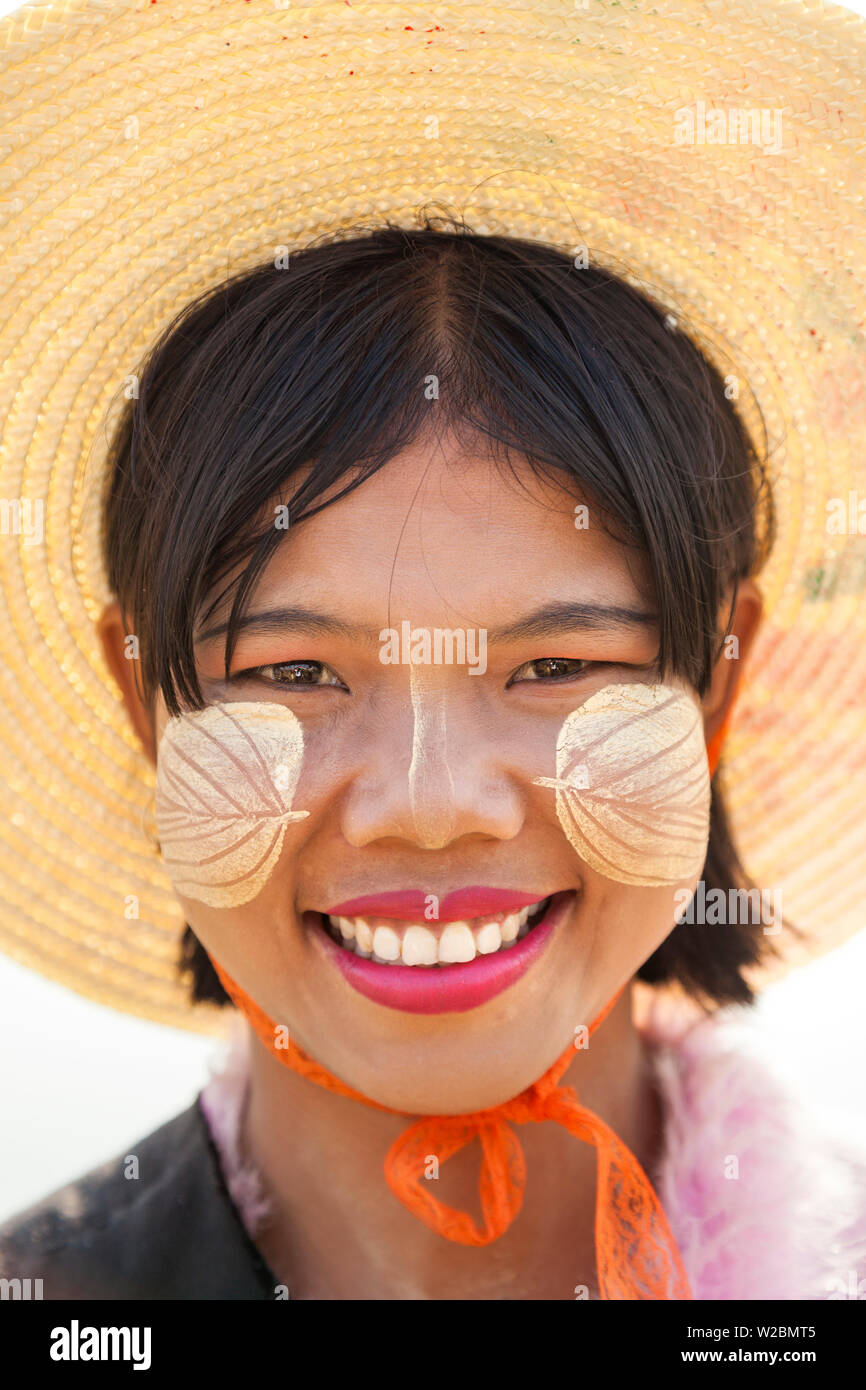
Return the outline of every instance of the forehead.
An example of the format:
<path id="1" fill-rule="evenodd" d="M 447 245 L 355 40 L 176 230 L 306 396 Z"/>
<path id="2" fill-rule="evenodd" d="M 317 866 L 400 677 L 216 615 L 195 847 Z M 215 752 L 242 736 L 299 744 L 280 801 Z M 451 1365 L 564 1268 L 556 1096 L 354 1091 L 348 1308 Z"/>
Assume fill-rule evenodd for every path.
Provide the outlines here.
<path id="1" fill-rule="evenodd" d="M 256 606 L 291 595 L 295 601 L 345 601 L 362 607 L 385 627 L 404 614 L 417 622 L 445 614 L 481 624 L 505 622 L 517 604 L 520 612 L 551 596 L 601 603 L 652 603 L 644 557 L 609 534 L 596 507 L 576 483 L 537 477 L 526 460 L 493 458 L 480 444 L 474 450 L 446 441 L 411 445 L 347 495 L 289 529 L 256 588 Z M 346 486 L 345 477 L 319 501 Z"/>

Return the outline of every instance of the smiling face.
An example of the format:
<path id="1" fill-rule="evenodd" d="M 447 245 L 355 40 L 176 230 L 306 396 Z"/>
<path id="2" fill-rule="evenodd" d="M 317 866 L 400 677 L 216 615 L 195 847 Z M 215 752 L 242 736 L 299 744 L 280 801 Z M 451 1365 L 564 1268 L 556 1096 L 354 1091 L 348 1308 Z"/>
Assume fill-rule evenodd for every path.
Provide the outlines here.
<path id="1" fill-rule="evenodd" d="M 519 481 L 484 455 L 418 446 L 408 449 L 347 496 L 289 530 L 258 586 L 248 612 L 303 608 L 308 618 L 245 627 L 240 636 L 228 685 L 222 680 L 223 635 L 196 642 L 197 668 L 212 723 L 205 755 L 200 715 L 174 721 L 159 749 L 159 793 L 171 785 L 182 806 L 191 756 L 216 759 L 202 774 L 212 794 L 179 857 L 198 863 L 226 854 L 229 874 L 245 874 L 269 852 L 266 871 L 256 870 L 254 894 L 204 892 L 175 876 L 179 900 L 198 938 L 235 982 L 310 1055 L 349 1085 L 385 1106 L 422 1113 L 469 1111 L 499 1104 L 538 1078 L 675 926 L 675 890 L 696 886 L 703 856 L 693 852 L 684 878 L 662 884 L 623 882 L 568 837 L 562 799 L 547 783 L 558 774 L 557 743 L 570 714 L 607 687 L 655 684 L 658 640 L 653 601 L 638 554 L 607 535 L 590 505 L 588 528 L 575 529 L 575 497 L 521 469 Z M 374 981 L 393 969 L 415 980 L 494 972 L 519 959 L 493 991 L 444 992 L 442 1005 L 385 1003 Z M 448 897 L 470 886 L 512 890 L 503 907 L 529 905 L 557 895 L 541 924 L 497 951 L 497 942 L 514 932 L 514 915 L 466 898 L 451 912 Z M 362 958 L 335 944 L 318 915 L 338 905 L 356 948 L 376 929 L 376 955 L 418 960 L 411 970 Z M 352 899 L 414 889 L 410 905 L 357 918 Z M 700 729 L 700 701 L 686 683 L 668 675 L 665 687 Z M 436 631 L 465 634 L 464 661 L 436 661 Z M 254 765 L 264 778 L 240 812 L 237 791 Z M 449 965 L 423 965 L 432 936 Z M 154 710 L 157 741 L 169 722 L 161 695 Z M 246 831 L 259 856 L 237 849 Z M 213 734 L 231 727 L 226 749 Z M 214 839 L 216 814 L 225 833 Z"/>

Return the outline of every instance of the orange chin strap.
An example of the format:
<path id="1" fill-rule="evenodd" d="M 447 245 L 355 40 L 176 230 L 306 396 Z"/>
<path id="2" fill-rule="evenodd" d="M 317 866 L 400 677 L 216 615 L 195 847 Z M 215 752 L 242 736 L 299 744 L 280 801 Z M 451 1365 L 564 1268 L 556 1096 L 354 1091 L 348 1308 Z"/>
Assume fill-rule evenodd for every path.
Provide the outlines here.
<path id="1" fill-rule="evenodd" d="M 715 774 L 721 751 L 722 745 L 728 732 L 732 717 L 732 709 L 730 709 L 719 729 L 707 744 L 707 755 L 711 777 Z"/>
<path id="2" fill-rule="evenodd" d="M 512 1125 L 551 1120 L 596 1149 L 598 1158 L 595 1221 L 596 1266 L 602 1300 L 691 1300 L 692 1293 L 673 1233 L 651 1184 L 639 1162 L 603 1120 L 580 1102 L 574 1087 L 558 1084 L 576 1054 L 573 1041 L 545 1073 L 516 1097 L 496 1107 L 476 1113 L 422 1117 L 408 1127 L 391 1146 L 385 1158 L 384 1173 L 391 1191 L 415 1217 L 444 1238 L 469 1246 L 486 1246 L 504 1234 L 521 1210 L 526 1178 L 525 1155 Z M 276 1048 L 278 1025 L 211 959 L 222 986 L 263 1044 L 287 1067 L 328 1090 L 389 1113 L 403 1113 L 377 1103 L 340 1081 L 290 1040 Z M 424 1173 L 432 1154 L 440 1164 L 478 1136 L 483 1153 L 479 1189 L 483 1223 L 480 1228 L 469 1214 L 437 1200 Z M 728 727 L 727 718 L 707 747 L 710 772 L 713 776 Z M 624 985 L 588 1026 L 589 1036 L 600 1026 L 624 992 Z"/>
<path id="3" fill-rule="evenodd" d="M 463 1245 L 489 1245 L 506 1231 L 521 1210 L 526 1177 L 524 1152 L 511 1125 L 550 1120 L 565 1127 L 574 1137 L 595 1146 L 598 1156 L 595 1232 L 597 1275 L 602 1300 L 690 1300 L 692 1295 L 676 1242 L 651 1184 L 638 1161 L 601 1118 L 580 1103 L 573 1087 L 558 1084 L 576 1054 L 573 1041 L 542 1077 L 517 1096 L 499 1106 L 474 1113 L 424 1117 L 409 1126 L 392 1145 L 385 1158 L 384 1173 L 391 1191 L 414 1216 L 439 1235 Z M 288 1039 L 287 1046 L 275 1047 L 279 1027 L 226 973 L 211 956 L 215 970 L 229 997 L 249 1022 L 258 1038 L 283 1064 L 328 1090 L 389 1113 L 405 1113 L 377 1103 L 340 1081 Z M 424 1172 L 432 1154 L 441 1163 L 478 1136 L 483 1154 L 479 1185 L 483 1224 L 480 1228 L 469 1214 L 442 1203 L 433 1194 Z M 624 992 L 625 985 L 588 1026 L 590 1035 L 598 1028 Z"/>

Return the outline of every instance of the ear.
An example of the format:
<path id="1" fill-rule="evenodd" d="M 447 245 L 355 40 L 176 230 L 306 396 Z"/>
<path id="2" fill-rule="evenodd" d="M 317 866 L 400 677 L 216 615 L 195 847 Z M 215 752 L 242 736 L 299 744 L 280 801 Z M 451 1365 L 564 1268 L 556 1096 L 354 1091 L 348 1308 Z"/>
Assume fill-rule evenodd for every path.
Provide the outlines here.
<path id="1" fill-rule="evenodd" d="M 753 579 L 740 580 L 729 635 L 716 662 L 710 687 L 703 701 L 705 735 L 707 743 L 717 734 L 732 710 L 745 662 L 753 645 L 763 612 L 763 599 Z M 727 619 L 727 602 L 721 618 L 723 624 Z"/>
<path id="2" fill-rule="evenodd" d="M 126 640 L 129 633 L 129 627 L 119 603 L 116 599 L 106 607 L 97 623 L 97 627 L 107 663 L 122 692 L 123 700 L 133 726 L 152 765 L 156 766 L 155 734 L 151 709 L 140 692 L 140 671 L 138 659 L 127 655 L 128 649 Z"/>

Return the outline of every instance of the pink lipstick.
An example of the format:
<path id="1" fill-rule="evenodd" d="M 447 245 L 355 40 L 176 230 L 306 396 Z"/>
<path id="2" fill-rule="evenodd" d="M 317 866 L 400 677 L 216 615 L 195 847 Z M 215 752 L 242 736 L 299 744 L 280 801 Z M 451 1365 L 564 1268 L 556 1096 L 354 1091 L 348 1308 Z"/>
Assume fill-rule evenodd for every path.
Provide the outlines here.
<path id="1" fill-rule="evenodd" d="M 545 915 L 509 950 L 478 957 L 468 962 L 426 967 L 383 964 L 356 955 L 335 943 L 321 925 L 319 914 L 304 914 L 318 921 L 311 935 L 327 960 L 335 966 L 350 985 L 367 998 L 386 1007 L 410 1012 L 427 1014 L 461 1012 L 477 1007 L 503 991 L 523 976 L 543 953 L 551 939 L 555 928 L 567 913 L 575 894 L 570 890 L 551 895 Z M 505 907 L 490 908 L 488 897 L 481 913 L 528 905 L 539 898 L 510 893 Z M 390 895 L 380 895 L 375 898 L 349 900 L 358 916 L 357 902 L 373 902 L 378 909 Z M 405 920 L 411 915 L 407 912 L 395 912 L 393 898 L 389 903 L 389 917 Z M 457 911 L 451 905 L 447 920 L 459 920 Z M 466 889 L 452 898 L 466 904 Z M 339 915 L 348 915 L 345 902 Z M 418 917 L 417 904 L 412 915 Z M 438 920 L 446 920 L 444 912 Z"/>
<path id="2" fill-rule="evenodd" d="M 440 901 L 438 913 L 430 919 L 445 923 L 515 910 L 537 903 L 547 895 L 542 892 L 530 893 L 517 890 L 478 886 L 468 886 L 448 894 Z M 324 909 L 325 913 L 332 916 L 381 916 L 397 920 L 424 921 L 429 899 L 435 894 L 419 889 L 407 889 L 357 897 Z"/>

